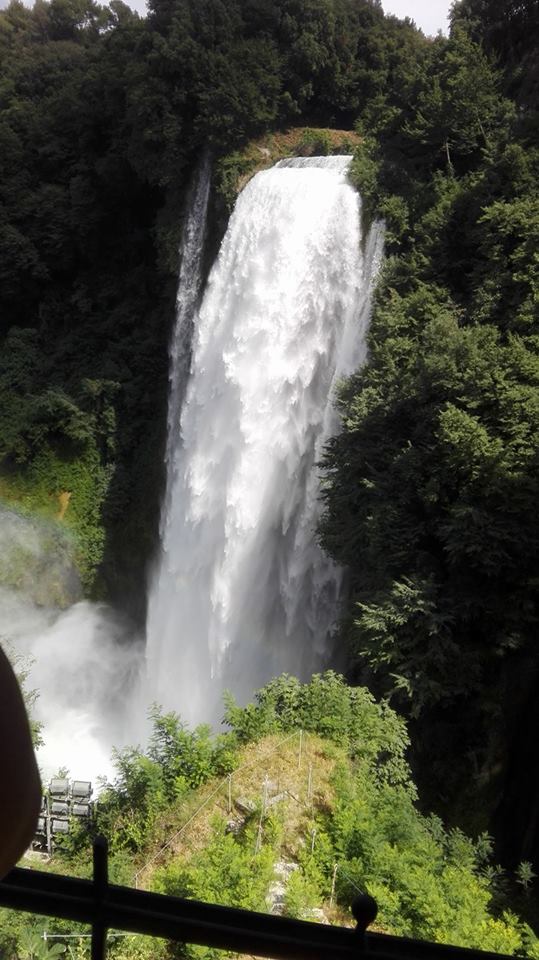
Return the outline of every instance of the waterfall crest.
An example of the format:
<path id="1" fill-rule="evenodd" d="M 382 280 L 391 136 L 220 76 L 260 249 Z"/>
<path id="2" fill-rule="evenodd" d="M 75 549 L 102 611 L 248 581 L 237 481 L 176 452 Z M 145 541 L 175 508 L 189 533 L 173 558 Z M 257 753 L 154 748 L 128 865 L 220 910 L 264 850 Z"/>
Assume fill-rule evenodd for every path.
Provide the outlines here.
<path id="1" fill-rule="evenodd" d="M 171 352 L 172 374 L 167 491 L 162 521 L 162 550 L 150 594 L 147 633 L 147 663 L 151 697 L 168 709 L 175 708 L 189 723 L 218 719 L 222 689 L 229 688 L 243 700 L 273 676 L 286 670 L 304 678 L 327 662 L 342 586 L 342 574 L 318 548 L 315 532 L 320 509 L 317 467 L 325 440 L 339 428 L 332 401 L 336 380 L 359 366 L 364 358 L 372 280 L 381 256 L 382 230 L 376 225 L 362 244 L 359 196 L 346 180 L 350 157 L 290 159 L 256 175 L 240 194 L 195 320 L 189 378 L 178 418 L 179 366 L 186 354 L 181 337 L 186 322 L 178 309 L 177 339 Z M 184 255 L 184 264 L 191 264 L 181 283 L 187 291 L 200 265 Z M 191 212 L 201 232 L 202 207 Z"/>

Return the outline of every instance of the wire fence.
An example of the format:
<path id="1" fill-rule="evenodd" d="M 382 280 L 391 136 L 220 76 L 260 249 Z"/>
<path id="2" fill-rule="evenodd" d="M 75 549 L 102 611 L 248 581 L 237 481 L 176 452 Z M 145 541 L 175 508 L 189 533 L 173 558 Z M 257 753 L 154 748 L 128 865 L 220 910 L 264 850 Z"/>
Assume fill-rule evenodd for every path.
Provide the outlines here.
<path id="1" fill-rule="evenodd" d="M 179 829 L 175 831 L 150 859 L 143 864 L 134 876 L 134 885 L 138 890 L 141 877 L 182 837 L 186 834 L 204 810 L 224 791 L 226 792 L 227 812 L 231 814 L 233 807 L 233 781 L 238 775 L 267 763 L 270 758 L 281 753 L 284 746 L 296 738 L 298 739 L 298 771 L 304 762 L 309 759 L 308 740 L 309 734 L 300 728 L 288 735 L 262 757 L 242 764 L 222 779 L 197 807 Z M 278 792 L 276 797 L 269 798 L 268 779 L 266 774 L 260 785 L 261 805 L 254 854 L 260 853 L 262 845 L 263 821 L 271 801 L 286 796 L 314 816 L 314 793 L 313 764 L 310 760 L 307 767 L 305 800 L 298 796 L 285 786 Z M 362 890 L 347 872 L 341 863 L 334 863 L 331 891 L 329 902 L 333 907 L 337 874 L 343 875 L 350 885 L 361 895 Z M 315 852 L 316 828 L 312 829 L 311 836 L 311 853 Z"/>
<path id="2" fill-rule="evenodd" d="M 304 731 L 298 730 L 287 736 L 273 749 L 266 754 L 262 759 L 245 763 L 238 767 L 219 782 L 217 786 L 207 796 L 187 820 L 136 873 L 133 880 L 134 886 L 138 889 L 140 879 L 145 872 L 160 859 L 164 852 L 168 850 L 189 828 L 213 799 L 226 789 L 228 806 L 228 812 L 231 812 L 232 804 L 232 785 L 234 777 L 241 773 L 267 762 L 270 757 L 280 752 L 283 746 L 295 738 L 299 737 L 298 766 L 301 766 L 303 750 Z"/>

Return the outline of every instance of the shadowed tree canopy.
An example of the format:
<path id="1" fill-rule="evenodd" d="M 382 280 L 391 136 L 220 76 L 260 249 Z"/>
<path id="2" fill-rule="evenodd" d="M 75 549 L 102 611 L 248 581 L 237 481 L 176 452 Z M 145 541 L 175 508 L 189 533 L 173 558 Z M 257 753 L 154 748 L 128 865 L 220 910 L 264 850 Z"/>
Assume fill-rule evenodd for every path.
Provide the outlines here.
<path id="1" fill-rule="evenodd" d="M 438 38 L 422 54 L 418 67 L 375 113 L 368 103 L 360 118 L 365 137 L 354 161 L 353 174 L 370 211 L 386 218 L 388 256 L 378 288 L 370 333 L 370 353 L 366 367 L 344 384 L 338 397 L 344 430 L 327 445 L 322 542 L 335 559 L 349 568 L 351 591 L 341 630 L 357 673 L 397 699 L 415 719 L 414 740 L 424 793 L 449 816 L 465 817 L 482 807 L 486 816 L 471 815 L 470 828 L 494 828 L 508 858 L 538 856 L 539 782 L 523 782 L 539 762 L 532 733 L 539 661 L 537 646 L 539 534 L 537 518 L 539 429 L 538 274 L 539 213 L 536 186 L 539 170 L 535 106 L 516 92 L 513 54 L 493 56 L 500 5 L 465 0 L 454 8 L 451 38 Z M 506 4 L 503 9 L 515 27 L 532 32 L 531 5 Z"/>

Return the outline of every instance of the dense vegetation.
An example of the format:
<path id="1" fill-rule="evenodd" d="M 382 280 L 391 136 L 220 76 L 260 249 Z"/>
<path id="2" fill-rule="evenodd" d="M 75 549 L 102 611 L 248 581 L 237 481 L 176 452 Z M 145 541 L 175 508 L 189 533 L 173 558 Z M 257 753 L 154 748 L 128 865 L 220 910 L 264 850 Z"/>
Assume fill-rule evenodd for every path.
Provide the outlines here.
<path id="1" fill-rule="evenodd" d="M 413 719 L 413 758 L 424 804 L 477 832 L 489 826 L 507 863 L 539 859 L 539 803 L 537 618 L 539 381 L 536 248 L 539 230 L 537 120 L 538 101 L 537 0 L 462 0 L 453 7 L 451 37 L 427 41 L 412 25 L 385 16 L 374 0 L 151 0 L 149 18 L 142 20 L 119 0 L 100 7 L 91 0 L 39 0 L 31 10 L 14 0 L 0 15 L 0 498 L 24 512 L 39 513 L 71 533 L 60 541 L 75 561 L 87 595 L 107 595 L 143 619 L 145 570 L 156 545 L 162 478 L 169 337 L 173 318 L 182 202 L 193 166 L 206 147 L 216 155 L 222 191 L 213 198 L 214 233 L 222 225 L 239 151 L 253 137 L 292 125 L 356 128 L 364 138 L 354 161 L 354 177 L 365 198 L 367 215 L 386 218 L 388 258 L 378 288 L 367 367 L 343 386 L 339 400 L 344 429 L 326 452 L 326 511 L 320 535 L 327 550 L 350 570 L 350 599 L 341 630 L 350 652 L 350 676 L 395 700 Z M 221 750 L 197 733 L 193 750 L 207 750 L 212 765 Z M 126 775 L 154 760 L 122 757 Z"/>
<path id="2" fill-rule="evenodd" d="M 536 55 L 534 5 L 465 2 L 454 7 L 450 40 L 436 39 L 400 90 L 365 110 L 361 123 L 366 136 L 355 160 L 354 175 L 371 211 L 384 215 L 388 225 L 387 259 L 379 285 L 370 336 L 370 362 L 343 387 L 339 397 L 344 429 L 327 450 L 326 513 L 321 534 L 328 551 L 351 570 L 351 598 L 344 628 L 359 677 L 368 663 L 379 691 L 392 692 L 417 720 L 413 728 L 417 762 L 425 774 L 425 797 L 461 819 L 467 806 L 468 823 L 495 822 L 504 855 L 536 858 L 539 852 L 536 812 L 538 801 L 536 723 L 539 529 L 535 504 L 539 493 L 539 358 L 537 245 L 539 240 L 538 147 L 532 133 L 537 120 L 537 90 L 515 64 Z M 479 44 L 484 32 L 486 50 L 498 53 L 498 69 Z M 508 29 L 492 26 L 496 10 Z"/>
<path id="3" fill-rule="evenodd" d="M 271 886 L 275 868 L 284 863 L 291 868 L 284 886 L 282 907 L 286 915 L 312 918 L 314 907 L 336 922 L 351 923 L 350 904 L 359 889 L 371 891 L 379 905 L 378 928 L 399 934 L 539 958 L 539 942 L 515 912 L 528 898 L 533 878 L 525 863 L 511 879 L 492 864 L 489 837 L 472 842 L 459 830 L 446 831 L 436 817 L 423 817 L 416 807 L 416 792 L 405 757 L 408 740 L 405 724 L 385 702 L 377 703 L 366 688 L 349 688 L 339 676 L 328 672 L 303 685 L 293 677 L 277 678 L 256 695 L 255 702 L 242 709 L 228 698 L 224 715 L 230 731 L 214 739 L 204 727 L 189 732 L 174 714 L 153 713 L 154 731 L 146 754 L 139 749 L 124 750 L 116 756 L 117 779 L 101 795 L 95 828 L 108 835 L 111 846 L 111 876 L 114 882 L 131 883 L 136 872 L 141 885 L 156 891 L 260 910 L 271 907 Z M 52 960 L 53 952 L 38 937 L 47 926 L 50 935 L 84 930 L 75 925 L 34 918 L 30 924 L 18 914 L 3 912 L 0 945 L 3 956 L 32 960 Z M 169 945 L 144 938 L 127 937 L 110 941 L 110 955 L 121 960 L 169 960 L 173 958 L 215 958 L 218 952 L 201 948 Z M 84 875 L 90 861 L 87 834 L 79 833 L 67 839 L 51 867 Z M 88 943 L 69 941 L 80 960 L 88 957 Z M 264 804 L 269 776 L 273 781 L 275 802 Z M 227 774 L 231 774 L 232 811 L 227 811 Z"/>

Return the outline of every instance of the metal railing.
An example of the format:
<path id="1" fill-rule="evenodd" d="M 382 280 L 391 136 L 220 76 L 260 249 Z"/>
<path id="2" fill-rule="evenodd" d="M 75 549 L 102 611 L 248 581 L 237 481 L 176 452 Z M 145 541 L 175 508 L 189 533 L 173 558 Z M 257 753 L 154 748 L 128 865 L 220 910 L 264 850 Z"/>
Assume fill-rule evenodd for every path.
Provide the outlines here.
<path id="1" fill-rule="evenodd" d="M 500 955 L 369 932 L 367 928 L 376 917 L 376 904 L 372 897 L 365 895 L 357 898 L 352 907 L 356 928 L 352 929 L 280 917 L 137 890 L 108 883 L 107 844 L 102 837 L 94 842 L 93 861 L 93 879 L 87 880 L 15 867 L 0 884 L 0 906 L 87 924 L 91 927 L 91 960 L 106 960 L 107 930 L 154 936 L 172 941 L 202 945 L 233 952 L 282 960 L 350 960 L 359 956 L 381 960 L 488 960 L 500 960 Z"/>

